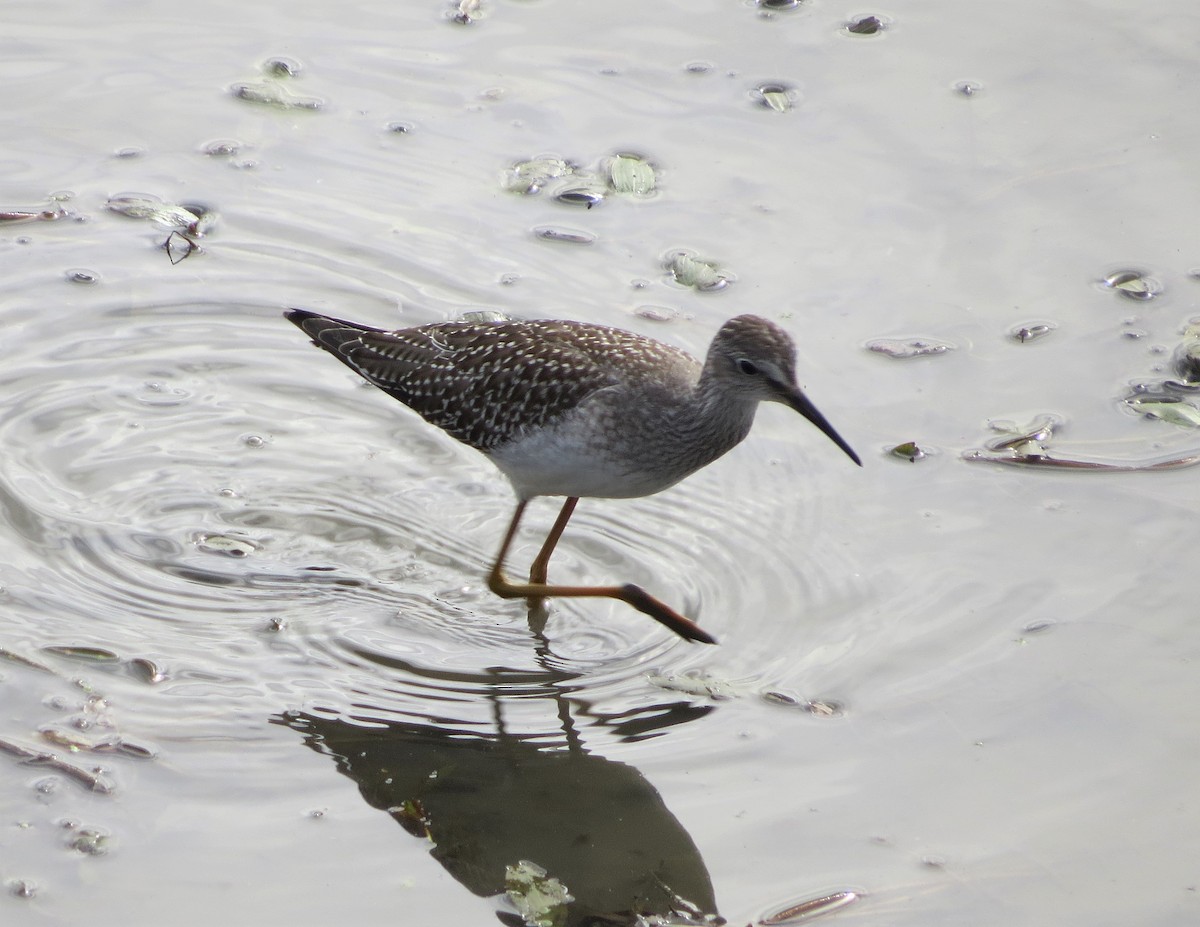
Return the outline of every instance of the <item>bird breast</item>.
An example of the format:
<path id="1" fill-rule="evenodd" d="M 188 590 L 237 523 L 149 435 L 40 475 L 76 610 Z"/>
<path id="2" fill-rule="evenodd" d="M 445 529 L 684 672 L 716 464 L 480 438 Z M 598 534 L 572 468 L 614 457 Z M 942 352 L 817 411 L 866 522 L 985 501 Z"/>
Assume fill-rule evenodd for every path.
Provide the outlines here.
<path id="1" fill-rule="evenodd" d="M 600 390 L 568 414 L 520 438 L 486 451 L 491 460 L 506 474 L 521 499 L 539 495 L 615 498 L 639 497 L 664 490 L 726 453 L 748 434 L 755 414 L 752 405 L 740 414 L 711 414 L 704 406 L 682 401 L 678 392 L 649 389 L 633 396 L 625 389 Z"/>

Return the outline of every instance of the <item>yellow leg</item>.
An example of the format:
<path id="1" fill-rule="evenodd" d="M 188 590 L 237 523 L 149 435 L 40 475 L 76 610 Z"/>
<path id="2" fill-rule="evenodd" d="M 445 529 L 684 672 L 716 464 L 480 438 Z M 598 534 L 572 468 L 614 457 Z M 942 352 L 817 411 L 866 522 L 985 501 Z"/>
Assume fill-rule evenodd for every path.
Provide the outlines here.
<path id="1" fill-rule="evenodd" d="M 548 597 L 606 597 L 621 600 L 637 610 L 653 618 L 685 639 L 705 643 L 717 643 L 714 638 L 693 622 L 650 595 L 636 585 L 628 584 L 617 586 L 573 586 L 551 585 L 541 582 L 515 583 L 504 577 L 503 566 L 527 505 L 527 500 L 521 500 L 517 505 L 488 578 L 488 586 L 494 594 L 504 598 L 518 598 L 537 599 Z M 544 575 L 549 556 L 561 533 L 574 507 L 573 500 L 568 499 L 534 564 L 534 569 Z"/>
<path id="2" fill-rule="evenodd" d="M 549 560 L 578 502 L 578 497 L 567 497 L 556 520 L 541 549 L 532 564 L 529 579 L 531 584 L 546 584 Z"/>

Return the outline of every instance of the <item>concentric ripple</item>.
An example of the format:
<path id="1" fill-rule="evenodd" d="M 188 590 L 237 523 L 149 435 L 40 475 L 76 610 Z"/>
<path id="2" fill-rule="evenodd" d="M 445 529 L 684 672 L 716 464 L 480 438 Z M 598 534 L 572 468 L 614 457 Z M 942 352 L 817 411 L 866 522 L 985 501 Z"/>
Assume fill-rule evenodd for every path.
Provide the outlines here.
<path id="1" fill-rule="evenodd" d="M 836 612 L 845 567 L 822 541 L 820 504 L 799 477 L 812 452 L 788 444 L 781 466 L 764 459 L 775 442 L 755 440 L 702 474 L 657 497 L 628 501 L 584 500 L 556 554 L 551 578 L 579 584 L 635 583 L 699 621 L 724 643 L 719 650 L 689 645 L 624 604 L 606 599 L 551 600 L 542 615 L 492 595 L 482 580 L 514 504 L 510 489 L 493 467 L 375 390 L 360 389 L 335 365 L 317 364 L 269 306 L 233 317 L 226 305 L 197 303 L 103 310 L 72 337 L 33 338 L 39 349 L 9 360 L 1 385 L 11 400 L 0 438 L 11 451 L 0 485 L 12 553 L 2 580 L 16 614 L 28 615 L 30 638 L 105 648 L 127 657 L 151 654 L 193 693 L 200 677 L 211 697 L 256 690 L 265 712 L 307 704 L 363 720 L 396 718 L 491 727 L 501 722 L 553 739 L 561 734 L 562 718 L 581 712 L 603 727 L 633 737 L 709 710 L 705 699 L 656 687 L 647 680 L 656 673 L 715 670 L 747 686 L 769 686 L 792 671 L 814 621 Z M 508 567 L 514 576 L 526 569 L 557 509 L 554 500 L 540 500 L 532 508 Z"/>

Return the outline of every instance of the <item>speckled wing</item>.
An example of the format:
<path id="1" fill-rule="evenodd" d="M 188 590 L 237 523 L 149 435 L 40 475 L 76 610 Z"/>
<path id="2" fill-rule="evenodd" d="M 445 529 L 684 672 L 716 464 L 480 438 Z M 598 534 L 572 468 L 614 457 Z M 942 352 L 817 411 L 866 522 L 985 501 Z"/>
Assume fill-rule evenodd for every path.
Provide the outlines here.
<path id="1" fill-rule="evenodd" d="M 320 346 L 360 375 L 460 441 L 485 452 L 508 443 L 570 411 L 595 392 L 615 383 L 614 372 L 598 363 L 593 352 L 581 347 L 580 339 L 606 341 L 609 329 L 564 321 L 446 322 L 389 332 L 293 308 L 286 315 Z"/>

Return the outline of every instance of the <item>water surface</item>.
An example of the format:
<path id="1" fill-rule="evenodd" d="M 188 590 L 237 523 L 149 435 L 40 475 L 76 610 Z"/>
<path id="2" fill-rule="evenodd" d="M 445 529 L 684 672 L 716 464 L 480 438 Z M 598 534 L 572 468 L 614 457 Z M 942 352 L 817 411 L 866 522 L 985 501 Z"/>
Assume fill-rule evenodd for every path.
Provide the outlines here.
<path id="1" fill-rule="evenodd" d="M 848 924 L 1179 923 L 1196 916 L 1195 634 L 1184 548 L 1196 522 L 1195 470 L 1110 474 L 1005 468 L 964 461 L 961 454 L 1050 413 L 1063 420 L 1051 448 L 1056 455 L 1127 463 L 1195 452 L 1195 429 L 1137 415 L 1123 402 L 1135 384 L 1159 389 L 1200 305 L 1190 7 L 921 4 L 873 11 L 812 2 L 774 13 L 747 3 L 576 4 L 495 0 L 463 27 L 440 4 L 366 4 L 334 17 L 324 3 L 195 6 L 19 4 L 8 11 L 0 208 L 31 217 L 0 226 L 0 439 L 0 704 L 4 704 L 0 879 L 5 923 L 494 923 L 505 867 L 530 857 L 578 897 L 571 915 L 672 909 L 739 924 L 841 889 L 865 893 L 833 918 Z M 418 324 L 481 309 L 622 325 L 701 353 L 723 319 L 747 311 L 773 318 L 796 335 L 807 392 L 865 459 L 861 472 L 793 412 L 764 408 L 751 438 L 717 464 L 657 498 L 582 504 L 552 568 L 575 582 L 635 581 L 698 619 L 722 644 L 689 646 L 617 602 L 554 602 L 544 629 L 531 628 L 522 603 L 495 600 L 481 581 L 513 503 L 495 469 L 312 349 L 280 313 L 291 304 L 384 326 Z M 606 194 L 592 209 L 505 189 L 512 165 L 545 155 L 570 162 L 585 187 L 617 152 L 640 153 L 657 171 L 649 195 Z M 674 283 L 663 262 L 683 249 L 733 281 L 708 293 Z M 866 349 L 877 338 L 945 341 L 946 353 L 898 361 Z M 1132 300 L 1102 281 L 1127 270 L 1155 280 L 1154 299 Z M 120 193 L 160 198 L 158 222 L 105 208 Z M 514 556 L 528 560 L 556 508 L 541 501 Z M 214 222 L 203 237 L 169 220 L 180 205 Z M 18 751 L 52 751 L 71 768 L 24 764 Z M 909 439 L 928 451 L 916 464 L 886 453 Z M 845 24 L 873 12 L 883 31 L 855 36 Z M 1025 344 L 1009 332 L 1039 322 L 1054 330 Z"/>

